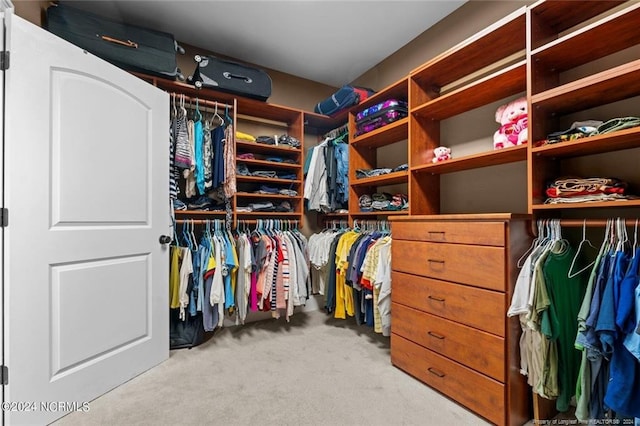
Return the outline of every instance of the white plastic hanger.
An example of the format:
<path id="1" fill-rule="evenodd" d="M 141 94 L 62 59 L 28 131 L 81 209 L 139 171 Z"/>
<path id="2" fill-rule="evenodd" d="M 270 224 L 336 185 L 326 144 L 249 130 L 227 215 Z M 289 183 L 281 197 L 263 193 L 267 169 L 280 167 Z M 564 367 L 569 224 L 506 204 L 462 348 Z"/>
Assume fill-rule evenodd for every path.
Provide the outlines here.
<path id="1" fill-rule="evenodd" d="M 579 245 L 577 249 L 569 269 L 568 274 L 568 278 L 572 278 L 576 276 L 585 271 L 595 264 L 595 259 L 590 263 L 580 270 L 574 273 L 572 273 L 576 261 L 580 253 L 584 243 L 586 243 L 595 250 L 597 250 L 590 241 L 586 237 L 586 218 L 583 223 L 583 233 L 582 240 Z"/>

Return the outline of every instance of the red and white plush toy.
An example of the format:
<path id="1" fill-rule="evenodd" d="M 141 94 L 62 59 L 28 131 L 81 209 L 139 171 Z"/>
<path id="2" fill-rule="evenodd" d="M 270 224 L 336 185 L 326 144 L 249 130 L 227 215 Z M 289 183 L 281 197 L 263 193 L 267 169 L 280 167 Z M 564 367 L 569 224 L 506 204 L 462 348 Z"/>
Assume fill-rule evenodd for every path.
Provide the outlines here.
<path id="1" fill-rule="evenodd" d="M 433 163 L 436 163 L 442 161 L 448 160 L 452 158 L 450 148 L 444 146 L 440 146 L 434 149 L 434 156 L 432 160 Z"/>
<path id="2" fill-rule="evenodd" d="M 495 117 L 496 121 L 501 124 L 500 129 L 494 133 L 494 149 L 500 149 L 525 144 L 528 138 L 528 114 L 527 101 L 524 96 L 511 102 L 501 106 L 497 109 Z"/>

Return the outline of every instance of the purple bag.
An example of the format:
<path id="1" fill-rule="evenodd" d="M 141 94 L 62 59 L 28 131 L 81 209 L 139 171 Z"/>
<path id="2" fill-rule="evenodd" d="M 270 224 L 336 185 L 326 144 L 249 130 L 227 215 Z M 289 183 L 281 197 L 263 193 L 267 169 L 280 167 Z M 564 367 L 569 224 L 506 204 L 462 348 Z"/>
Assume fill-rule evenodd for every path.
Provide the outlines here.
<path id="1" fill-rule="evenodd" d="M 390 99 L 368 108 L 356 114 L 356 136 L 367 133 L 403 118 L 408 114 L 406 102 L 394 99 Z"/>

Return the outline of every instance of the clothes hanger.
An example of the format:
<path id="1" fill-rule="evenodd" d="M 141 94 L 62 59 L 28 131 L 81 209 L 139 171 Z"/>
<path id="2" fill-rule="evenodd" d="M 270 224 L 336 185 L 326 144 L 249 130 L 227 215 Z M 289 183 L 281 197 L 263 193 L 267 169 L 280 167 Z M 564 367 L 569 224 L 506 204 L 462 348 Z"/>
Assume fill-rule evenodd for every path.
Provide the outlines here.
<path id="1" fill-rule="evenodd" d="M 582 239 L 575 254 L 569 269 L 568 274 L 568 278 L 573 278 L 588 269 L 595 264 L 596 260 L 595 259 L 590 263 L 580 270 L 574 273 L 572 273 L 576 261 L 585 242 L 591 247 L 595 250 L 599 250 L 586 238 L 586 218 L 583 222 L 583 234 Z"/>
<path id="2" fill-rule="evenodd" d="M 632 258 L 635 258 L 636 254 L 637 247 L 638 231 L 638 220 L 637 218 L 635 222 L 634 233 L 634 242 L 632 248 Z"/>
<path id="3" fill-rule="evenodd" d="M 201 121 L 202 119 L 202 115 L 199 108 L 199 99 L 200 98 L 196 97 L 195 106 L 194 117 L 194 121 Z"/>

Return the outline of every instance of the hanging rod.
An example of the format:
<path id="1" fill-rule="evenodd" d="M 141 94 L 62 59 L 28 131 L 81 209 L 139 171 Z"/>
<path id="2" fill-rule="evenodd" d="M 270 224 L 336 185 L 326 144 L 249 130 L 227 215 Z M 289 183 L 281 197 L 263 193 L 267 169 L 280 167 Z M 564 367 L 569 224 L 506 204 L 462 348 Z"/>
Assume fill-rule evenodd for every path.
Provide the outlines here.
<path id="1" fill-rule="evenodd" d="M 187 224 L 204 225 L 208 223 L 215 223 L 216 221 L 224 223 L 226 219 L 177 219 L 174 221 L 178 224 Z"/>
<path id="2" fill-rule="evenodd" d="M 172 98 L 172 103 L 174 94 L 175 96 L 177 104 L 179 102 L 179 98 L 183 98 L 185 101 L 198 102 L 198 104 L 215 108 L 215 107 L 222 108 L 234 109 L 234 105 L 231 105 L 223 102 L 213 101 L 205 99 L 201 99 L 197 97 L 193 97 L 175 92 L 171 92 L 170 94 Z"/>
<path id="3" fill-rule="evenodd" d="M 348 123 L 347 123 L 328 132 L 321 138 L 335 138 L 347 132 L 348 132 Z"/>
<path id="4" fill-rule="evenodd" d="M 607 223 L 607 219 L 569 219 L 559 219 L 561 227 L 581 227 L 585 225 L 591 227 L 605 227 Z M 640 219 L 629 219 L 625 219 L 625 226 L 635 226 L 637 220 L 640 224 Z M 617 218 L 613 218 L 614 222 Z M 541 220 L 546 220 L 544 219 L 538 219 Z"/>

